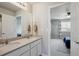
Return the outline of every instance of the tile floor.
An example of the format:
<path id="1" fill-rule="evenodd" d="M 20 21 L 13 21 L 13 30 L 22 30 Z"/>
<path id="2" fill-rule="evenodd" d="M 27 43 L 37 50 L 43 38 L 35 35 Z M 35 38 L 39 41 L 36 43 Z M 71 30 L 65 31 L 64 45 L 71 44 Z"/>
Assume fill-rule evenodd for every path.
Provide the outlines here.
<path id="1" fill-rule="evenodd" d="M 66 48 L 64 43 L 62 39 L 51 39 L 51 56 L 69 56 L 70 54 L 70 50 Z"/>

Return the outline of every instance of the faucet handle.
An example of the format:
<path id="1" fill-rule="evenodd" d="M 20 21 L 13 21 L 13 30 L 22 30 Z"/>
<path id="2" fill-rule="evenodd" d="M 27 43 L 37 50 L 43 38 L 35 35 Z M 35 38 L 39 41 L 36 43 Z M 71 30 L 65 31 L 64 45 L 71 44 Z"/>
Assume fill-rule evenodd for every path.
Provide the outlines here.
<path id="1" fill-rule="evenodd" d="M 3 35 L 7 33 L 2 33 Z"/>

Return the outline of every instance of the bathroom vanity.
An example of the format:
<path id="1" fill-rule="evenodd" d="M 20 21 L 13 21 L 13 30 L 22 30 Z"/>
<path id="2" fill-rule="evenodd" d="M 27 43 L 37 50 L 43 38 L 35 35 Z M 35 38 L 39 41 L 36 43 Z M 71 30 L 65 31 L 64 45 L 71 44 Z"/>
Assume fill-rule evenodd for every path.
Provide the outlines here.
<path id="1" fill-rule="evenodd" d="M 0 47 L 0 55 L 3 56 L 37 56 L 41 55 L 41 42 L 42 38 L 40 37 L 32 37 L 28 38 L 21 38 L 21 39 L 9 42 L 8 44 L 2 47 Z"/>

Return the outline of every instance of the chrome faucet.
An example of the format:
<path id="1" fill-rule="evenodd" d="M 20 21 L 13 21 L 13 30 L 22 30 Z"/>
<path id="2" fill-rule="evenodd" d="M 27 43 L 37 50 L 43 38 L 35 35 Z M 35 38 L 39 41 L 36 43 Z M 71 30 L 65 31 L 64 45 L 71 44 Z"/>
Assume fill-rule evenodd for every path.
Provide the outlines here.
<path id="1" fill-rule="evenodd" d="M 0 39 L 0 44 L 6 44 L 7 46 L 8 42 L 8 39 Z"/>

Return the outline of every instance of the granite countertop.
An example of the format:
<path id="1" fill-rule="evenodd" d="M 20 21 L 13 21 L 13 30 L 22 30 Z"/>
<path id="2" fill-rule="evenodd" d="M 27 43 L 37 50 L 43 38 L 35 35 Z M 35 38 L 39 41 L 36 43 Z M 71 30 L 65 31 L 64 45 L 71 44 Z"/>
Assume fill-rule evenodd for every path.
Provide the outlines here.
<path id="1" fill-rule="evenodd" d="M 15 40 L 10 42 L 6 45 L 0 47 L 0 55 L 4 55 L 10 52 L 23 46 L 33 42 L 40 39 L 42 37 L 32 37 L 28 38 L 20 38 L 19 40 Z"/>

